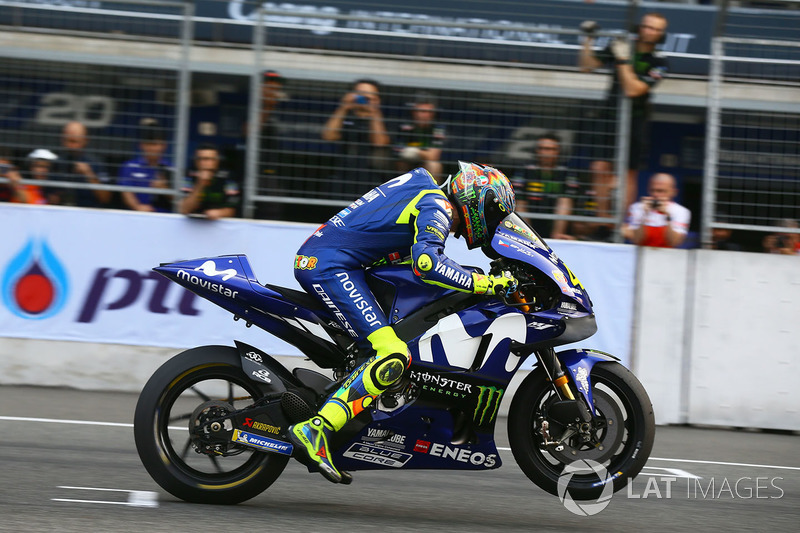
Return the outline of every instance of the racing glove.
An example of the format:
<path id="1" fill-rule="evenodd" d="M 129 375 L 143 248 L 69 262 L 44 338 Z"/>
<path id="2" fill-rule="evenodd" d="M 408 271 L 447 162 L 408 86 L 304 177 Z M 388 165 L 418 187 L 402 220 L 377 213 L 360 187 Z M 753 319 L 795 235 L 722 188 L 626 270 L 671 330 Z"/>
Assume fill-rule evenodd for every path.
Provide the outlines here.
<path id="1" fill-rule="evenodd" d="M 517 290 L 518 282 L 516 278 L 506 271 L 500 275 L 496 276 L 473 273 L 473 290 L 475 294 L 498 295 L 508 297 Z"/>

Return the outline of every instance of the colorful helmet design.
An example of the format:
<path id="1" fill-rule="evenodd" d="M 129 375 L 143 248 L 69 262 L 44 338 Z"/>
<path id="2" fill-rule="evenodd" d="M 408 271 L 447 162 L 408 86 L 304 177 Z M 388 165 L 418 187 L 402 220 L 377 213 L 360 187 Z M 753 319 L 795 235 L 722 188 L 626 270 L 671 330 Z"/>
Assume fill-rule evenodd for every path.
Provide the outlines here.
<path id="1" fill-rule="evenodd" d="M 497 169 L 487 166 L 459 161 L 459 172 L 449 180 L 446 186 L 446 192 L 462 220 L 462 228 L 469 249 L 485 245 L 493 234 L 499 222 L 515 210 L 515 196 L 511 185 L 507 177 Z"/>

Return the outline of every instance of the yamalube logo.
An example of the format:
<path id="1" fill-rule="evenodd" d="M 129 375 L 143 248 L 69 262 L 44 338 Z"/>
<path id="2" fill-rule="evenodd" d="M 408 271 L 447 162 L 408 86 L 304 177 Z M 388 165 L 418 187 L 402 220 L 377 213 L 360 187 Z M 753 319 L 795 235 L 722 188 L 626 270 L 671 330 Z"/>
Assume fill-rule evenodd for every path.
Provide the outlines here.
<path id="1" fill-rule="evenodd" d="M 567 465 L 559 477 L 557 488 L 559 498 L 567 510 L 581 516 L 592 516 L 601 512 L 610 502 L 613 492 L 613 479 L 608 473 L 604 466 L 592 460 L 587 459 L 575 461 Z M 591 473 L 596 474 L 600 480 L 598 484 L 602 484 L 603 489 L 597 500 L 588 500 L 577 502 L 573 499 L 567 490 L 570 482 L 574 475 L 585 475 Z"/>

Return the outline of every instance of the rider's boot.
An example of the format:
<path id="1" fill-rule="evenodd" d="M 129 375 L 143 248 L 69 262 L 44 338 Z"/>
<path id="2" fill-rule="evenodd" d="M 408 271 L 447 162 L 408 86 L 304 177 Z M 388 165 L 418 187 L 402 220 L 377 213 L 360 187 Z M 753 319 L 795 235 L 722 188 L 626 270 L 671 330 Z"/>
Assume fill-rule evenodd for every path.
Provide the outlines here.
<path id="1" fill-rule="evenodd" d="M 338 470 L 333 464 L 328 444 L 330 436 L 370 405 L 381 392 L 401 378 L 405 370 L 410 364 L 410 355 L 406 344 L 398 338 L 390 325 L 375 331 L 367 337 L 377 354 L 361 365 L 346 379 L 342 385 L 326 402 L 316 416 L 304 422 L 293 425 L 289 429 L 290 438 L 297 448 L 305 451 L 310 459 L 317 463 L 320 473 L 329 480 L 335 483 L 349 483 L 352 478 L 349 473 Z"/>

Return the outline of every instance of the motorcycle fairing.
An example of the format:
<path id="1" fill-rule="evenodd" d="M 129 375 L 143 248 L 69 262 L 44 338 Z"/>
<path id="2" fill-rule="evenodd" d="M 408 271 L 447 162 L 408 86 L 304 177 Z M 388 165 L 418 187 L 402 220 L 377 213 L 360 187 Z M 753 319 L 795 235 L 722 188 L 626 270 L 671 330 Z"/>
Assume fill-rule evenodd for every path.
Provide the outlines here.
<path id="1" fill-rule="evenodd" d="M 592 313 L 592 306 L 588 294 L 566 265 L 532 229 L 516 214 L 512 213 L 502 220 L 495 233 L 490 244 L 491 249 L 505 257 L 530 264 L 550 278 L 561 290 L 563 299 L 579 304 L 585 312 Z"/>
<path id="2" fill-rule="evenodd" d="M 229 255 L 159 265 L 154 270 L 204 298 L 234 314 L 235 318 L 245 320 L 292 344 L 311 357 L 321 368 L 332 368 L 340 365 L 345 355 L 344 348 L 350 341 L 344 337 L 343 330 L 321 318 L 314 312 L 295 302 L 290 301 L 278 292 L 259 284 L 254 275 L 245 255 Z"/>
<path id="3" fill-rule="evenodd" d="M 456 430 L 460 427 L 455 417 L 450 410 L 432 408 L 420 405 L 406 410 L 388 419 L 368 425 L 354 438 L 336 451 L 334 462 L 340 468 L 351 471 L 386 468 L 484 470 L 498 468 L 502 465 L 493 437 L 493 427 L 486 432 L 472 434 L 473 442 L 464 441 L 467 434 L 459 435 Z"/>

